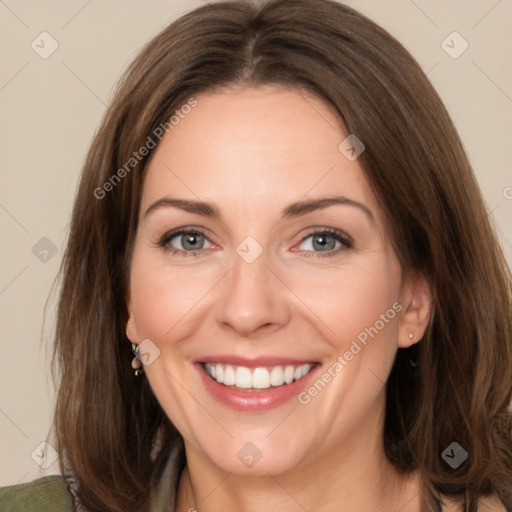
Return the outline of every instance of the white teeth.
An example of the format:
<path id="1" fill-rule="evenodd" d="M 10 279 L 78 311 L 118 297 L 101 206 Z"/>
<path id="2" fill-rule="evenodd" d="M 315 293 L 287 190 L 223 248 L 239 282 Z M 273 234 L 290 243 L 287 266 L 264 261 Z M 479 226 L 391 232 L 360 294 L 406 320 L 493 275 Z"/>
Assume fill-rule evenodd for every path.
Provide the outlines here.
<path id="1" fill-rule="evenodd" d="M 252 375 L 252 387 L 256 389 L 264 389 L 269 388 L 271 384 L 270 379 L 270 374 L 266 368 L 256 368 Z"/>
<path id="2" fill-rule="evenodd" d="M 307 375 L 313 366 L 313 364 L 305 364 L 301 366 L 276 366 L 269 369 L 265 367 L 261 367 L 250 369 L 246 367 L 217 364 L 213 365 L 205 363 L 204 368 L 206 373 L 213 378 L 219 383 L 228 386 L 235 386 L 242 389 L 267 389 L 273 386 L 280 386 L 284 384 L 291 384 L 294 380 L 298 380 Z"/>
<path id="3" fill-rule="evenodd" d="M 227 366 L 225 367 L 223 384 L 228 385 L 235 385 L 236 381 L 235 372 L 232 366 Z"/>
<path id="4" fill-rule="evenodd" d="M 277 366 L 272 369 L 270 373 L 270 384 L 273 386 L 279 386 L 283 384 L 284 384 L 285 379 L 284 378 L 284 373 L 281 366 Z"/>
<path id="5" fill-rule="evenodd" d="M 302 377 L 306 376 L 309 372 L 313 366 L 313 365 L 309 363 L 304 365 L 301 368 Z"/>
<path id="6" fill-rule="evenodd" d="M 237 367 L 235 375 L 236 381 L 236 387 L 247 389 L 252 387 L 252 377 L 250 369 L 245 367 Z"/>
<path id="7" fill-rule="evenodd" d="M 295 370 L 293 366 L 287 366 L 284 372 L 284 379 L 287 385 L 288 384 L 289 384 L 293 381 L 294 377 L 294 370 Z"/>
<path id="8" fill-rule="evenodd" d="M 214 376 L 212 372 L 212 375 L 218 382 L 223 383 L 223 367 L 221 364 L 217 364 L 216 366 L 215 364 L 215 374 Z"/>

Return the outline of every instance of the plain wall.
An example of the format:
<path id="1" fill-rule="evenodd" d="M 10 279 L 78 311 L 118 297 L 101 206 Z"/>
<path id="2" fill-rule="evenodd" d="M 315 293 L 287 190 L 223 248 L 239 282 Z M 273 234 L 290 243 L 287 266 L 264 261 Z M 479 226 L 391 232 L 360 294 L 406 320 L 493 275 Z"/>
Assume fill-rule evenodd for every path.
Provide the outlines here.
<path id="1" fill-rule="evenodd" d="M 179 15 L 203 3 L 196 0 L 156 0 L 149 2 L 130 0 L 73 1 L 5 0 L 0 3 L 0 40 L 2 47 L 2 64 L 0 68 L 1 152 L 0 222 L 2 237 L 0 271 L 1 370 L 0 375 L 0 486 L 30 480 L 46 473 L 58 472 L 56 462 L 43 471 L 30 454 L 47 438 L 55 395 L 49 371 L 49 341 L 42 342 L 43 308 L 60 263 L 76 185 L 88 146 L 104 112 L 117 79 L 143 44 Z M 512 2 L 493 0 L 354 0 L 347 3 L 373 19 L 401 41 L 418 61 L 442 97 L 459 131 L 486 199 L 491 218 L 495 220 L 508 261 L 512 262 L 512 70 Z M 49 339 L 54 321 L 53 302 L 48 309 L 44 339 Z M 55 43 L 41 32 L 48 32 L 58 45 L 55 52 L 43 59 Z M 469 46 L 459 57 L 452 58 L 465 47 L 465 40 Z"/>

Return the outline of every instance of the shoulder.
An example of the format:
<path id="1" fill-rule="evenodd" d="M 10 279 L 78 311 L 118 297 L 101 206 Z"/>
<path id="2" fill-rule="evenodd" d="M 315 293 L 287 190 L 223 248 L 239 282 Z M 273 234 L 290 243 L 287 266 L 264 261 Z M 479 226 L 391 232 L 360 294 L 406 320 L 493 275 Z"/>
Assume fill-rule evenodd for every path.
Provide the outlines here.
<path id="1" fill-rule="evenodd" d="M 4 512 L 74 512 L 73 500 L 66 481 L 62 476 L 55 475 L 40 478 L 31 482 L 5 487 L 0 487 L 0 509 Z"/>

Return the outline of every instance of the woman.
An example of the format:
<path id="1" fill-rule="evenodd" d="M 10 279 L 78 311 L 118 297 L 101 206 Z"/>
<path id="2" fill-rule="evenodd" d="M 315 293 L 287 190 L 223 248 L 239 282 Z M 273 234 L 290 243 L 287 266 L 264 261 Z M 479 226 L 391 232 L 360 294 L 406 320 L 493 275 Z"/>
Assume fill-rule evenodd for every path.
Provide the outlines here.
<path id="1" fill-rule="evenodd" d="M 63 264 L 55 353 L 62 376 L 55 415 L 55 441 L 64 475 L 0 491 L 10 510 L 27 510 L 22 503 L 51 502 L 51 510 L 127 511 L 166 510 L 385 511 L 512 510 L 512 387 L 511 276 L 489 222 L 482 197 L 454 127 L 442 103 L 416 62 L 392 36 L 350 8 L 327 0 L 274 0 L 258 7 L 246 2 L 212 3 L 183 16 L 150 42 L 128 69 L 89 151 L 76 197 L 69 240 Z"/>

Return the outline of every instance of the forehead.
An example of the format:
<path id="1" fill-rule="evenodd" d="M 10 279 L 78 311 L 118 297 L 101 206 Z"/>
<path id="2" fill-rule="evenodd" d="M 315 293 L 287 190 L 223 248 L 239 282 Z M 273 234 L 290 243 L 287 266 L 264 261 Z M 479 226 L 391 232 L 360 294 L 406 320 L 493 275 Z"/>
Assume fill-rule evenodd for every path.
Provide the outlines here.
<path id="1" fill-rule="evenodd" d="M 221 205 L 236 203 L 238 207 L 258 209 L 263 201 L 278 208 L 300 198 L 339 194 L 375 207 L 376 203 L 364 173 L 358 162 L 349 160 L 338 147 L 347 136 L 336 114 L 324 101 L 300 91 L 266 86 L 257 88 L 231 89 L 196 96 L 197 105 L 181 115 L 179 121 L 163 138 L 151 160 L 146 173 L 141 211 L 157 198 L 166 194 L 213 201 Z"/>

